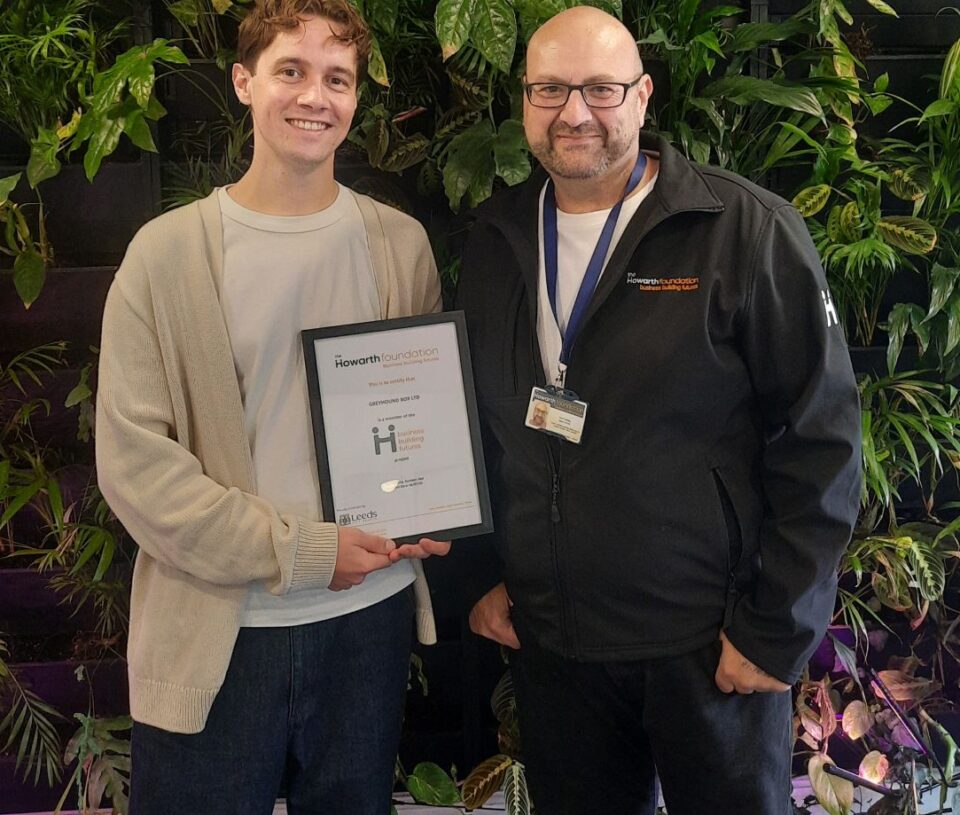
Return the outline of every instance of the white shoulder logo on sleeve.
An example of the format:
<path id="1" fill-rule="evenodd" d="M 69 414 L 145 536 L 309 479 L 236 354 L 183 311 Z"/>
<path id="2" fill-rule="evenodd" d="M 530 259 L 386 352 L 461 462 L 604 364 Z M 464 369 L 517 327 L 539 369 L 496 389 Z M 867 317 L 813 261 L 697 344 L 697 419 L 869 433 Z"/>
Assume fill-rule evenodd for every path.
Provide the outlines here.
<path id="1" fill-rule="evenodd" d="M 827 326 L 839 325 L 839 321 L 836 309 L 832 300 L 832 296 L 828 290 L 825 289 L 820 292 L 826 316 Z"/>

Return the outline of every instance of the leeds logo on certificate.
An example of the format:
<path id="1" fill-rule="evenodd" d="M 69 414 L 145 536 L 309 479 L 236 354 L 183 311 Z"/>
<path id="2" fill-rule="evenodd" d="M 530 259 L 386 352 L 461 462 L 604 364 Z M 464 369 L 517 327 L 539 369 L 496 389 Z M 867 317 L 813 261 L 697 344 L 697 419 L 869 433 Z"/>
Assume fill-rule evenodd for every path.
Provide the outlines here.
<path id="1" fill-rule="evenodd" d="M 341 525 L 358 526 L 369 532 L 405 539 L 427 535 L 439 539 L 481 534 L 492 529 L 473 385 L 462 317 L 459 312 L 304 331 L 303 337 L 325 518 Z"/>

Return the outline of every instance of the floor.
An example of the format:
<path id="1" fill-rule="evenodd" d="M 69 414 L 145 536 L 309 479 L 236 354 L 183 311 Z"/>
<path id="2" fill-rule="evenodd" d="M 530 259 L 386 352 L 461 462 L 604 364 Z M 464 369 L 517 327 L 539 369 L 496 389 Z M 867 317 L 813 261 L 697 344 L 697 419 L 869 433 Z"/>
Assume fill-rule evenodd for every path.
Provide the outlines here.
<path id="1" fill-rule="evenodd" d="M 937 791 L 931 791 L 920 800 L 919 815 L 934 815 L 940 811 L 945 815 L 960 815 L 960 788 L 951 790 L 944 810 L 938 809 L 939 800 Z M 408 796 L 396 795 L 398 815 L 461 815 L 467 811 L 457 807 L 444 807 L 422 806 L 413 803 Z M 876 793 L 860 790 L 855 798 L 851 815 L 863 815 L 879 797 Z M 496 793 L 483 808 L 471 811 L 480 815 L 487 813 L 504 813 L 503 793 Z M 794 778 L 793 798 L 800 804 L 811 791 L 807 777 Z M 284 801 L 278 801 L 272 815 L 286 815 L 287 811 Z M 810 809 L 811 815 L 826 815 L 825 811 L 817 805 Z M 109 810 L 101 810 L 89 815 L 110 815 Z M 75 811 L 63 811 L 60 815 L 80 815 Z M 23 813 L 23 815 L 49 815 L 49 813 Z"/>

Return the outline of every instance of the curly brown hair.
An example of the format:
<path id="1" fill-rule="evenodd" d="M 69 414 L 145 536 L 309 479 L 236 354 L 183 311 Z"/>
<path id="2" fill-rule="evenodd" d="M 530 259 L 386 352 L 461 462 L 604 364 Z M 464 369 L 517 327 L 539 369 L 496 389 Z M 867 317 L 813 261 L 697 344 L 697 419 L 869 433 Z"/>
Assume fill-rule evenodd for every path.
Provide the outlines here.
<path id="1" fill-rule="evenodd" d="M 249 72 L 254 73 L 258 57 L 273 41 L 280 32 L 293 30 L 302 25 L 305 18 L 317 16 L 336 24 L 335 34 L 338 41 L 355 47 L 357 55 L 358 80 L 364 77 L 371 46 L 371 36 L 367 24 L 353 5 L 347 0 L 258 0 L 243 20 L 239 28 L 237 50 L 238 60 Z"/>

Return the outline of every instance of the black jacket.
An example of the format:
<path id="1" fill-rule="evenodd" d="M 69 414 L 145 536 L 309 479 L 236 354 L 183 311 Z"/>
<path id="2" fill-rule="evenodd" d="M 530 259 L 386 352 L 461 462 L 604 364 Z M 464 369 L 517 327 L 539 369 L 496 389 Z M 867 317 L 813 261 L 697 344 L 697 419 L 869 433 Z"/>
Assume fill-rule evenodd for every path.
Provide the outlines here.
<path id="1" fill-rule="evenodd" d="M 801 216 L 786 201 L 726 171 L 693 165 L 663 141 L 641 135 L 641 145 L 660 152 L 659 180 L 631 221 L 603 273 L 570 359 L 565 385 L 590 404 L 581 445 L 568 444 L 523 426 L 532 385 L 545 383 L 536 333 L 539 193 L 545 178 L 542 172 L 520 187 L 506 190 L 480 207 L 464 252 L 457 304 L 466 312 L 485 435 L 499 549 L 518 635 L 566 657 L 583 661 L 625 660 L 681 653 L 707 644 L 725 624 L 728 637 L 745 656 L 775 677 L 793 683 L 822 635 L 835 603 L 836 567 L 857 515 L 860 486 L 860 420 L 856 383 L 820 263 Z"/>

